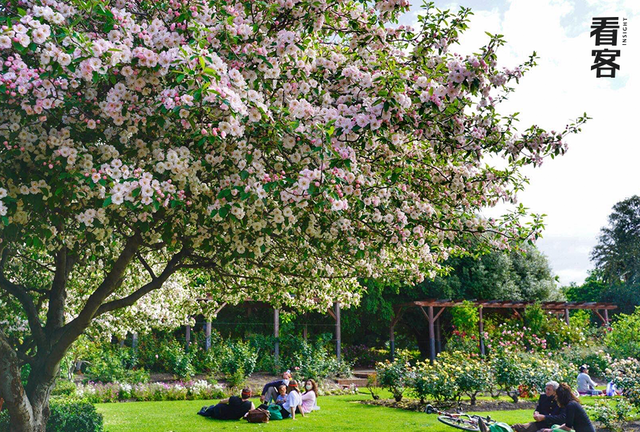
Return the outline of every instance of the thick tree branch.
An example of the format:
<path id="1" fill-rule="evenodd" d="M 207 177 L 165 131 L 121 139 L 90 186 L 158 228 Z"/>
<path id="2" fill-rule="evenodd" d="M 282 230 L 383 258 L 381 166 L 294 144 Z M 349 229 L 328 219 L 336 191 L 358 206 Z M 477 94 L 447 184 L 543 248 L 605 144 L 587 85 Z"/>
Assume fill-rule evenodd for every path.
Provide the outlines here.
<path id="1" fill-rule="evenodd" d="M 185 250 L 182 251 L 173 256 L 162 272 L 158 277 L 152 277 L 152 281 L 146 284 L 128 296 L 108 302 L 100 306 L 95 316 L 98 316 L 107 312 L 133 305 L 138 300 L 145 295 L 152 291 L 160 288 L 163 284 L 179 267 L 179 262 L 189 253 Z"/>
<path id="2" fill-rule="evenodd" d="M 84 307 L 77 317 L 60 329 L 60 335 L 55 342 L 50 354 L 50 365 L 55 366 L 62 358 L 71 344 L 75 341 L 90 324 L 96 313 L 104 301 L 122 282 L 123 276 L 139 248 L 142 243 L 142 239 L 141 234 L 137 233 L 128 239 L 120 255 L 100 285 L 88 299 Z"/>
<path id="3" fill-rule="evenodd" d="M 66 296 L 66 287 L 70 271 L 73 267 L 74 261 L 65 246 L 55 255 L 55 274 L 50 292 L 49 301 L 49 306 L 47 316 L 47 322 L 45 328 L 45 334 L 50 335 L 57 329 L 61 328 L 64 324 L 64 311 Z"/>
<path id="4" fill-rule="evenodd" d="M 140 253 L 138 252 L 136 255 L 141 264 L 142 264 L 147 271 L 153 280 L 157 278 L 152 268 L 151 267 Z"/>
<path id="5" fill-rule="evenodd" d="M 0 261 L 0 287 L 13 296 L 20 302 L 27 316 L 30 329 L 38 345 L 39 346 L 45 342 L 45 335 L 39 319 L 37 310 L 32 298 L 25 287 L 13 283 L 6 278 L 4 274 L 4 270 L 9 250 L 5 249 L 2 254 L 2 258 Z"/>

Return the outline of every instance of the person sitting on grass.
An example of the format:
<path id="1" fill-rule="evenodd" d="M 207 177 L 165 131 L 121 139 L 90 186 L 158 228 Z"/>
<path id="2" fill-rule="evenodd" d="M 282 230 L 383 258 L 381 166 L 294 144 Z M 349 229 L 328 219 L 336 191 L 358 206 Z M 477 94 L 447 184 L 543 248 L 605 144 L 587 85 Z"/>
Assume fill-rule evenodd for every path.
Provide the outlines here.
<path id="1" fill-rule="evenodd" d="M 301 409 L 303 413 L 307 414 L 314 410 L 320 409 L 317 405 L 318 387 L 316 382 L 312 379 L 308 379 L 305 384 L 305 393 L 302 394 L 301 398 L 302 402 Z"/>
<path id="2" fill-rule="evenodd" d="M 272 400 L 276 401 L 278 394 L 278 387 L 284 384 L 286 387 L 291 379 L 291 372 L 288 370 L 282 374 L 282 380 L 278 380 L 267 383 L 263 388 L 260 398 L 260 401 L 268 405 Z"/>
<path id="3" fill-rule="evenodd" d="M 576 432 L 596 432 L 594 427 L 584 409 L 581 405 L 579 401 L 573 393 L 572 389 L 565 383 L 561 383 L 556 392 L 556 397 L 559 407 L 566 407 L 566 419 L 565 423 L 558 427 L 555 431 L 569 431 L 573 430 Z M 552 432 L 552 429 L 548 428 L 540 430 L 543 432 Z"/>
<path id="4" fill-rule="evenodd" d="M 536 408 L 533 414 L 534 421 L 523 424 L 514 424 L 512 427 L 515 432 L 534 432 L 544 428 L 548 428 L 555 424 L 563 424 L 565 421 L 565 409 L 558 406 L 556 399 L 556 391 L 560 385 L 555 381 L 549 381 L 545 386 L 545 392 L 540 395 Z"/>
<path id="5" fill-rule="evenodd" d="M 304 412 L 301 410 L 302 400 L 301 396 L 298 390 L 298 385 L 295 380 L 291 380 L 287 388 L 288 392 L 285 403 L 280 407 L 283 419 L 291 417 L 294 421 L 296 412 L 296 411 L 300 413 L 304 418 Z"/>
<path id="6" fill-rule="evenodd" d="M 241 397 L 233 396 L 227 399 L 221 400 L 218 404 L 207 407 L 206 405 L 196 414 L 206 417 L 223 420 L 237 420 L 242 418 L 251 410 L 255 408 L 253 403 L 249 399 L 251 396 L 251 390 L 248 388 L 244 388 L 241 393 Z"/>
<path id="7" fill-rule="evenodd" d="M 577 390 L 580 395 L 600 395 L 601 391 L 595 389 L 597 384 L 591 379 L 588 373 L 588 367 L 586 364 L 579 367 L 579 374 L 577 378 Z"/>
<path id="8" fill-rule="evenodd" d="M 284 383 L 278 387 L 278 395 L 275 402 L 278 405 L 282 405 L 285 403 L 286 399 L 287 393 L 286 394 L 287 387 Z"/>

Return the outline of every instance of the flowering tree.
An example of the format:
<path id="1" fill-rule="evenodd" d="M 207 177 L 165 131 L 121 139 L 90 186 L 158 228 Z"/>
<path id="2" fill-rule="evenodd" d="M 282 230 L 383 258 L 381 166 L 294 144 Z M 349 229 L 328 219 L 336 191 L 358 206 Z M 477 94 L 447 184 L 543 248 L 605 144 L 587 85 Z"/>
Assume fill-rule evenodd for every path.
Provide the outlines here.
<path id="1" fill-rule="evenodd" d="M 562 132 L 547 132 L 535 125 L 520 134 L 512 128 L 515 116 L 500 117 L 495 108 L 534 60 L 514 69 L 498 69 L 495 51 L 503 42 L 496 36 L 475 55 L 463 57 L 447 51 L 466 26 L 467 9 L 455 15 L 426 8 L 418 30 L 391 25 L 408 6 L 405 0 L 364 1 L 294 0 L 237 1 L 201 0 L 6 0 L 0 19 L 0 297 L 2 312 L 11 311 L 14 324 L 0 327 L 0 395 L 5 399 L 14 430 L 43 430 L 48 416 L 48 399 L 60 362 L 72 343 L 96 320 L 131 306 L 181 272 L 206 282 L 192 286 L 194 297 L 206 292 L 215 300 L 239 301 L 249 296 L 278 304 L 325 307 L 332 301 L 352 302 L 357 296 L 356 276 L 413 281 L 434 275 L 448 256 L 463 253 L 469 240 L 504 249 L 512 240 L 533 239 L 542 225 L 536 216 L 527 227 L 519 224 L 524 208 L 499 220 L 479 218 L 478 210 L 504 200 L 513 202 L 524 181 L 519 168 L 565 152 L 564 135 L 577 130 L 582 118 Z M 31 366 L 26 386 L 19 381 L 22 366 Z"/>

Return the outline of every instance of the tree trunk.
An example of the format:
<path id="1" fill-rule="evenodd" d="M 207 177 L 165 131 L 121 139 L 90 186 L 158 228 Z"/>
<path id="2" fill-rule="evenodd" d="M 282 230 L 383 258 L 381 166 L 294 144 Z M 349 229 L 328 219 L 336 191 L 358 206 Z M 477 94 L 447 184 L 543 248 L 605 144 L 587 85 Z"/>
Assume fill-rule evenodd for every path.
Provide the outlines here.
<path id="1" fill-rule="evenodd" d="M 49 406 L 49 397 L 58 372 L 58 365 L 49 364 L 45 359 L 40 364 L 47 367 L 40 367 L 36 366 L 39 362 L 36 360 L 29 376 L 29 383 L 26 390 L 21 381 L 21 364 L 15 352 L 4 340 L 0 337 L 0 395 L 4 400 L 4 408 L 8 411 L 10 420 L 10 431 L 15 432 L 45 432 L 50 413 Z"/>

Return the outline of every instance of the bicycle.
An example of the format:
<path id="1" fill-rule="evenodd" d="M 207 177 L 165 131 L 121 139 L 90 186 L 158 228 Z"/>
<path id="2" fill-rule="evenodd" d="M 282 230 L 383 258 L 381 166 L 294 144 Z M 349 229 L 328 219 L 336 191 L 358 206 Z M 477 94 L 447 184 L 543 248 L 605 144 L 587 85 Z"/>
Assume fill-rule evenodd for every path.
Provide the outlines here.
<path id="1" fill-rule="evenodd" d="M 443 423 L 449 426 L 466 431 L 478 432 L 480 431 L 479 422 L 481 418 L 487 427 L 487 428 L 498 422 L 489 416 L 484 417 L 478 415 L 462 413 L 450 413 L 439 410 L 428 404 L 425 408 L 425 413 L 430 414 L 438 414 L 438 420 Z"/>

